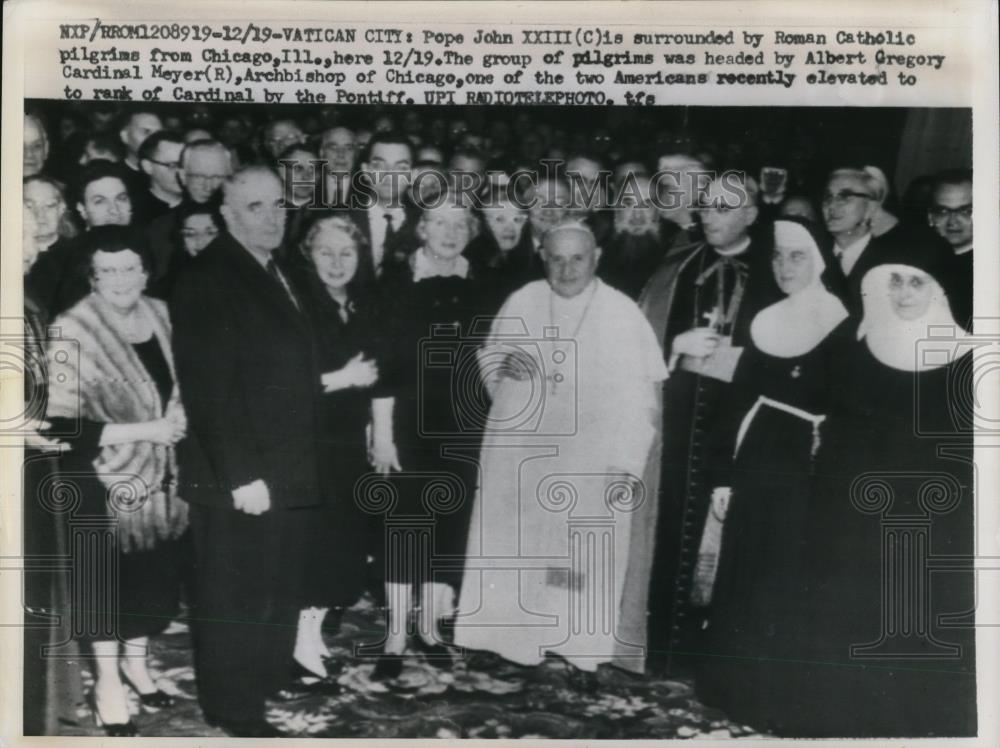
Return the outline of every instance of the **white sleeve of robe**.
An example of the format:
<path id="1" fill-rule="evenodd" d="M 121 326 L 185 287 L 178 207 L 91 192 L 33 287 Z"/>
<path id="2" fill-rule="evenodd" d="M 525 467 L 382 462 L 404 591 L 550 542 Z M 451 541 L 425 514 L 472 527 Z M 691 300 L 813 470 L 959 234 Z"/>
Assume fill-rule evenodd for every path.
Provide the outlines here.
<path id="1" fill-rule="evenodd" d="M 607 465 L 609 469 L 622 470 L 640 478 L 643 474 L 649 451 L 659 425 L 660 413 L 657 389 L 668 376 L 662 349 L 650 325 L 637 306 L 626 297 L 616 294 L 609 307 L 610 314 L 603 315 L 603 322 L 612 326 L 611 334 L 602 337 L 609 343 L 605 361 L 613 369 L 609 395 L 614 400 L 613 419 L 608 430 L 610 448 Z"/>

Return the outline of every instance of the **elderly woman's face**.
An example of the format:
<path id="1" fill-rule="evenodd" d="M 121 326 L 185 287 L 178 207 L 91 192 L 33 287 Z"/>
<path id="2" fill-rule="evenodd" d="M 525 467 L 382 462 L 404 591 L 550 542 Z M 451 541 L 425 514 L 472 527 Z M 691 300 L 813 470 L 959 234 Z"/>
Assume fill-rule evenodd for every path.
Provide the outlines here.
<path id="1" fill-rule="evenodd" d="M 425 210 L 419 226 L 419 232 L 427 251 L 435 258 L 441 260 L 449 260 L 457 258 L 467 246 L 472 234 L 468 210 L 455 206 L 446 204 L 441 206 Z"/>
<path id="2" fill-rule="evenodd" d="M 775 279 L 780 289 L 787 295 L 792 295 L 806 288 L 813 279 L 815 272 L 815 259 L 813 253 L 807 247 L 785 246 L 780 244 L 775 246 L 772 255 L 772 267 Z"/>
<path id="3" fill-rule="evenodd" d="M 527 220 L 527 213 L 510 202 L 489 208 L 484 208 L 482 212 L 486 226 L 501 250 L 506 251 L 514 249 L 520 240 L 524 226 Z"/>
<path id="4" fill-rule="evenodd" d="M 127 311 L 133 309 L 145 289 L 148 277 L 139 254 L 131 250 L 124 250 L 116 252 L 106 252 L 98 250 L 93 256 L 92 265 L 93 283 L 94 291 L 101 297 L 117 309 Z"/>
<path id="5" fill-rule="evenodd" d="M 191 256 L 195 256 L 211 243 L 219 233 L 219 229 L 215 222 L 210 215 L 202 213 L 195 213 L 185 218 L 181 231 L 181 235 L 185 251 Z"/>
<path id="6" fill-rule="evenodd" d="M 34 237 L 43 249 L 52 245 L 58 238 L 58 230 L 59 222 L 65 212 L 66 205 L 59 191 L 51 184 L 39 181 L 34 181 L 24 186 L 23 195 L 24 207 L 33 214 L 35 229 Z"/>
<path id="7" fill-rule="evenodd" d="M 92 182 L 85 187 L 83 201 L 77 206 L 88 227 L 93 227 L 105 225 L 128 225 L 131 220 L 132 205 L 126 187 L 118 177 L 105 177 Z"/>
<path id="8" fill-rule="evenodd" d="M 353 238 L 343 230 L 331 227 L 321 229 L 315 234 L 308 248 L 311 259 L 321 282 L 329 289 L 338 290 L 343 288 L 355 277 L 359 263 L 359 256 L 357 246 Z"/>
<path id="9" fill-rule="evenodd" d="M 845 234 L 858 230 L 869 222 L 877 206 L 876 202 L 861 178 L 843 175 L 835 177 L 829 181 L 822 202 L 823 217 L 827 228 L 834 236 Z"/>
<path id="10" fill-rule="evenodd" d="M 889 298 L 892 309 L 899 318 L 909 321 L 920 319 L 925 315 L 929 307 L 934 291 L 935 283 L 927 274 L 914 270 L 913 271 L 891 272 L 889 279 Z"/>

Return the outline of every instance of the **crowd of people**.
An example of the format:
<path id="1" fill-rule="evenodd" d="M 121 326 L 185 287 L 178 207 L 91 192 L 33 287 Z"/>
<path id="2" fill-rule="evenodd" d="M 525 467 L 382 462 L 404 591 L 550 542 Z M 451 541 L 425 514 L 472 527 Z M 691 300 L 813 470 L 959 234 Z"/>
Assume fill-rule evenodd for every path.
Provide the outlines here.
<path id="1" fill-rule="evenodd" d="M 928 176 L 893 210 L 886 174 L 877 166 L 839 162 L 817 179 L 799 164 L 748 169 L 738 150 L 676 132 L 618 147 L 601 125 L 564 131 L 523 110 L 486 122 L 473 110 L 449 119 L 415 110 L 365 109 L 363 118 L 325 108 L 268 120 L 206 107 L 118 110 L 97 106 L 51 119 L 30 111 L 24 118 L 24 280 L 27 389 L 33 428 L 26 437 L 26 552 L 66 555 L 72 515 L 113 519 L 114 593 L 91 589 L 89 599 L 113 602 L 74 610 L 65 577 L 31 577 L 27 616 L 69 615 L 82 650 L 94 655 L 93 717 L 112 736 L 137 734 L 124 689 L 134 688 L 144 708 L 169 709 L 173 702 L 147 667 L 147 644 L 185 609 L 191 623 L 198 696 L 206 721 L 240 737 L 283 734 L 265 720 L 265 701 L 280 695 L 340 691 L 322 631 L 365 595 L 385 610 L 385 638 L 355 645 L 375 680 L 394 680 L 416 656 L 446 670 L 462 655 L 470 668 L 499 657 L 528 667 L 561 656 L 580 690 L 601 689 L 600 667 L 692 677 L 699 698 L 736 719 L 778 735 L 888 737 L 976 734 L 972 570 L 974 504 L 969 379 L 972 321 L 972 173 L 957 169 Z M 38 658 L 46 630 L 26 633 L 25 733 L 48 734 L 73 677 Z M 919 565 L 938 555 L 954 560 L 946 573 L 912 572 L 920 604 L 884 592 L 906 564 L 887 555 L 911 541 L 920 548 Z M 53 512 L 44 494 L 59 482 L 75 486 L 75 512 Z M 884 535 L 899 515 L 917 536 Z"/>

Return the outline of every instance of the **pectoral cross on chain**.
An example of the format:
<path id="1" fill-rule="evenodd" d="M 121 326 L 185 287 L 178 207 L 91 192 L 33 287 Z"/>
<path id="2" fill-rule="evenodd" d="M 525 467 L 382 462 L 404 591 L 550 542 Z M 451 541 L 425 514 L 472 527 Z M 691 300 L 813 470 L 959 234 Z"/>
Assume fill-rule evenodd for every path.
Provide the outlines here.
<path id="1" fill-rule="evenodd" d="M 721 315 L 718 308 L 714 308 L 708 312 L 704 312 L 702 316 L 706 319 L 706 326 L 715 329 L 718 321 Z"/>

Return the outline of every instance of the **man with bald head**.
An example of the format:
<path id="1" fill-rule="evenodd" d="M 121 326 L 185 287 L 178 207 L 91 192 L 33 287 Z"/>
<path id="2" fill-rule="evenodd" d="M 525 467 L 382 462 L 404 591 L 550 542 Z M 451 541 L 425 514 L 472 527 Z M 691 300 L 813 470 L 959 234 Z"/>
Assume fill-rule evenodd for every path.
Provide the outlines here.
<path id="1" fill-rule="evenodd" d="M 164 295 L 170 284 L 175 265 L 184 253 L 178 242 L 181 216 L 193 205 L 218 205 L 223 184 L 232 173 L 232 157 L 230 151 L 220 142 L 209 139 L 202 139 L 184 145 L 179 157 L 179 169 L 175 175 L 183 194 L 180 203 L 156 218 L 147 225 L 146 234 L 153 260 L 152 293 L 159 296 Z"/>
<path id="2" fill-rule="evenodd" d="M 156 113 L 143 110 L 134 110 L 128 114 L 124 120 L 119 136 L 126 150 L 125 164 L 134 172 L 141 173 L 139 150 L 142 144 L 150 135 L 163 129 L 162 121 Z"/>
<path id="3" fill-rule="evenodd" d="M 176 366 L 189 420 L 189 435 L 181 449 L 181 493 L 190 504 L 196 563 L 198 612 L 195 659 L 200 703 L 208 721 L 234 736 L 265 737 L 282 734 L 264 720 L 265 698 L 285 684 L 291 664 L 299 605 L 298 586 L 305 573 L 301 539 L 318 498 L 317 421 L 320 374 L 313 345 L 313 328 L 290 278 L 271 256 L 283 241 L 285 216 L 282 183 L 275 172 L 265 167 L 246 167 L 225 181 L 221 211 L 227 229 L 178 274 L 171 300 Z"/>
<path id="4" fill-rule="evenodd" d="M 262 147 L 266 154 L 276 163 L 281 153 L 291 146 L 305 142 L 306 137 L 296 120 L 286 118 L 271 121 L 264 127 L 262 135 Z"/>
<path id="5" fill-rule="evenodd" d="M 185 190 L 186 196 L 194 202 L 201 204 L 213 202 L 217 197 L 222 185 L 233 172 L 231 152 L 220 142 L 208 138 L 187 142 L 181 155 L 179 179 Z"/>
<path id="6" fill-rule="evenodd" d="M 49 144 L 46 132 L 40 120 L 33 115 L 26 114 L 24 118 L 23 141 L 23 177 L 26 178 L 37 175 L 43 171 L 49 152 Z"/>
<path id="7" fill-rule="evenodd" d="M 645 618 L 655 503 L 642 500 L 641 479 L 659 416 L 656 392 L 666 372 L 660 348 L 635 302 L 594 276 L 601 252 L 588 225 L 573 221 L 556 224 L 545 233 L 542 250 L 547 279 L 527 283 L 507 299 L 480 354 L 480 368 L 492 401 L 480 460 L 482 476 L 471 522 L 455 642 L 460 646 L 489 651 L 522 665 L 539 665 L 548 652 L 560 655 L 573 666 L 571 681 L 588 692 L 596 688 L 595 670 L 602 662 L 642 673 L 645 659 Z M 484 560 L 502 558 L 504 564 L 484 564 Z"/>

